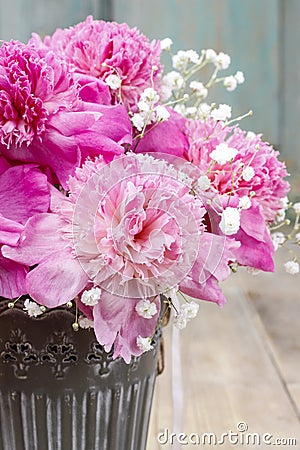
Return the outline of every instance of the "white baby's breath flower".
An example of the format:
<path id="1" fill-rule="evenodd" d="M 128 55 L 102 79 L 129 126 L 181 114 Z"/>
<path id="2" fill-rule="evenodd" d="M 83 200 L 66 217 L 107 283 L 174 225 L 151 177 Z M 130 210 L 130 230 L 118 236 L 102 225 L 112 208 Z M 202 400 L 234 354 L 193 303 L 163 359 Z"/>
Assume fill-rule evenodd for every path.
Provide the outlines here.
<path id="1" fill-rule="evenodd" d="M 146 88 L 141 95 L 140 100 L 143 101 L 153 103 L 157 103 L 159 100 L 159 96 L 156 90 L 150 87 L 148 88 Z"/>
<path id="2" fill-rule="evenodd" d="M 143 116 L 141 114 L 137 113 L 135 113 L 131 119 L 132 123 L 134 126 L 138 131 L 142 131 L 143 128 L 145 124 L 145 120 Z"/>
<path id="3" fill-rule="evenodd" d="M 182 88 L 184 84 L 184 79 L 180 73 L 175 71 L 171 71 L 164 76 L 162 81 L 164 85 L 170 86 L 169 87 L 173 90 L 178 90 Z"/>
<path id="4" fill-rule="evenodd" d="M 186 116 L 190 116 L 191 117 L 195 116 L 195 115 L 197 112 L 197 108 L 194 106 L 189 106 L 191 107 L 187 107 L 186 110 Z"/>
<path id="5" fill-rule="evenodd" d="M 184 104 L 180 103 L 176 104 L 174 108 L 175 112 L 176 112 L 182 115 L 183 116 L 187 115 L 186 114 L 186 108 Z"/>
<path id="6" fill-rule="evenodd" d="M 229 91 L 234 91 L 236 88 L 238 83 L 235 77 L 231 75 L 226 77 L 225 78 L 223 82 L 224 87 Z"/>
<path id="7" fill-rule="evenodd" d="M 189 62 L 190 62 L 194 64 L 198 64 L 199 62 L 199 54 L 194 50 L 187 50 L 186 52 Z"/>
<path id="8" fill-rule="evenodd" d="M 276 221 L 277 223 L 280 222 L 284 221 L 286 213 L 286 210 L 284 209 L 282 209 L 278 211 L 276 215 Z"/>
<path id="9" fill-rule="evenodd" d="M 137 105 L 139 109 L 139 111 L 144 112 L 148 112 L 150 109 L 150 103 L 148 101 L 140 100 L 137 104 Z"/>
<path id="10" fill-rule="evenodd" d="M 161 49 L 164 50 L 168 51 L 170 50 L 173 43 L 173 41 L 168 37 L 166 38 L 165 38 L 160 41 Z"/>
<path id="11" fill-rule="evenodd" d="M 94 328 L 94 322 L 90 319 L 85 316 L 81 315 L 80 317 L 79 315 L 78 322 L 79 326 L 83 329 Z"/>
<path id="12" fill-rule="evenodd" d="M 163 121 L 167 120 L 170 116 L 170 114 L 166 107 L 160 105 L 155 108 L 156 117 L 158 121 Z"/>
<path id="13" fill-rule="evenodd" d="M 163 80 L 161 84 L 159 87 L 159 92 L 160 98 L 162 102 L 167 102 L 170 98 L 172 95 L 172 88 L 166 84 L 163 83 Z"/>
<path id="14" fill-rule="evenodd" d="M 275 232 L 271 234 L 271 238 L 274 246 L 275 251 L 277 251 L 280 246 L 285 242 L 285 235 L 281 232 Z"/>
<path id="15" fill-rule="evenodd" d="M 246 139 L 250 141 L 255 139 L 256 138 L 256 134 L 254 132 L 250 131 L 248 131 L 246 135 Z"/>
<path id="16" fill-rule="evenodd" d="M 282 206 L 283 209 L 287 209 L 289 205 L 290 202 L 287 196 L 284 196 L 286 197 L 280 199 Z"/>
<path id="17" fill-rule="evenodd" d="M 297 233 L 295 236 L 296 241 L 300 241 L 300 233 Z"/>
<path id="18" fill-rule="evenodd" d="M 221 143 L 216 146 L 216 149 L 211 152 L 209 156 L 213 160 L 217 163 L 221 165 L 222 165 L 234 159 L 238 152 L 235 148 L 233 148 L 229 147 L 226 143 Z"/>
<path id="19" fill-rule="evenodd" d="M 286 272 L 290 274 L 294 275 L 298 273 L 299 273 L 299 266 L 298 262 L 292 261 L 293 260 L 286 262 L 284 265 Z"/>
<path id="20" fill-rule="evenodd" d="M 242 209 L 249 209 L 251 206 L 251 201 L 249 197 L 248 196 L 244 196 L 240 198 L 239 201 L 238 207 Z"/>
<path id="21" fill-rule="evenodd" d="M 172 63 L 174 68 L 180 70 L 185 70 L 188 64 L 188 57 L 185 51 L 181 50 L 179 50 L 172 58 Z"/>
<path id="22" fill-rule="evenodd" d="M 244 75 L 242 71 L 237 71 L 235 75 L 234 76 L 238 84 L 243 84 L 245 80 L 245 79 Z"/>
<path id="23" fill-rule="evenodd" d="M 203 175 L 199 177 L 196 184 L 196 188 L 203 192 L 209 189 L 211 185 L 209 178 L 205 175 Z"/>
<path id="24" fill-rule="evenodd" d="M 28 299 L 26 299 L 24 303 L 24 307 L 23 310 L 27 312 L 30 317 L 36 317 L 42 314 L 43 314 L 43 307 L 42 307 L 35 302 Z"/>
<path id="25" fill-rule="evenodd" d="M 150 337 L 146 337 L 144 338 L 139 335 L 136 340 L 137 346 L 141 351 L 145 352 L 149 351 L 154 348 L 153 347 L 151 344 L 151 339 Z"/>
<path id="26" fill-rule="evenodd" d="M 88 290 L 85 290 L 82 295 L 81 298 L 82 303 L 83 303 L 88 306 L 94 306 L 99 302 L 101 294 L 101 290 L 99 287 L 95 287 Z"/>
<path id="27" fill-rule="evenodd" d="M 201 97 L 202 99 L 206 98 L 208 94 L 208 89 L 203 85 L 204 84 L 200 82 L 193 80 L 195 81 L 191 81 L 190 85 L 189 85 L 191 89 L 195 92 L 196 92 L 197 96 Z"/>
<path id="28" fill-rule="evenodd" d="M 215 66 L 220 70 L 224 70 L 228 68 L 230 64 L 231 60 L 231 59 L 229 55 L 222 52 L 220 52 L 216 57 L 214 61 Z"/>
<path id="29" fill-rule="evenodd" d="M 210 116 L 211 110 L 211 106 L 204 102 L 198 106 L 198 110 L 197 112 L 199 116 L 199 118 L 205 120 Z"/>
<path id="30" fill-rule="evenodd" d="M 180 330 L 186 328 L 188 320 L 186 314 L 182 313 L 178 313 L 174 318 L 174 325 Z"/>
<path id="31" fill-rule="evenodd" d="M 252 166 L 248 166 L 244 168 L 242 172 L 242 177 L 245 181 L 249 181 L 254 177 L 255 173 L 255 172 Z"/>
<path id="32" fill-rule="evenodd" d="M 114 74 L 111 74 L 106 77 L 105 81 L 112 90 L 116 90 L 120 88 L 122 83 L 121 78 Z"/>
<path id="33" fill-rule="evenodd" d="M 223 121 L 224 121 L 230 118 L 231 116 L 231 108 L 229 105 L 225 104 L 220 104 L 218 108 L 213 109 L 210 114 L 211 117 L 216 121 L 220 120 Z"/>
<path id="34" fill-rule="evenodd" d="M 167 298 L 170 298 L 173 303 L 176 303 L 178 300 L 179 291 L 179 287 L 180 286 L 176 285 L 175 286 L 167 290 L 164 294 Z"/>
<path id="35" fill-rule="evenodd" d="M 173 67 L 176 69 L 181 70 L 185 70 L 190 63 L 197 64 L 199 63 L 199 56 L 197 52 L 193 50 L 188 50 L 186 51 L 180 50 L 172 57 Z"/>
<path id="36" fill-rule="evenodd" d="M 217 55 L 217 53 L 212 49 L 207 49 L 205 52 L 205 56 L 207 61 L 209 62 L 213 62 L 214 63 L 216 59 Z"/>
<path id="37" fill-rule="evenodd" d="M 150 319 L 157 314 L 157 308 L 155 303 L 150 301 L 146 299 L 142 299 L 144 300 L 141 300 L 136 304 L 135 309 L 138 315 L 146 319 Z"/>
<path id="38" fill-rule="evenodd" d="M 188 320 L 195 318 L 197 316 L 199 309 L 199 304 L 198 304 L 193 301 L 190 301 L 192 302 L 182 304 L 180 309 L 180 313 L 184 314 Z"/>
<path id="39" fill-rule="evenodd" d="M 296 214 L 300 214 L 300 202 L 295 203 L 293 204 L 293 208 Z"/>
<path id="40" fill-rule="evenodd" d="M 222 232 L 226 235 L 232 235 L 237 233 L 240 227 L 240 213 L 238 209 L 236 208 L 230 207 L 226 207 L 222 213 L 221 218 L 221 220 L 219 226 Z"/>

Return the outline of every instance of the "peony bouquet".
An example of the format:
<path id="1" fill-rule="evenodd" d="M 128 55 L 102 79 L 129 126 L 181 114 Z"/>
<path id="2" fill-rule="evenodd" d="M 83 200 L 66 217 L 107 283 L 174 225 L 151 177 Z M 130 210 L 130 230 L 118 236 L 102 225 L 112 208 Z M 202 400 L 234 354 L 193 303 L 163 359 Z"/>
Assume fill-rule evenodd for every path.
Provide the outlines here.
<path id="1" fill-rule="evenodd" d="M 46 309 L 76 305 L 73 329 L 93 327 L 98 341 L 109 352 L 113 347 L 114 357 L 122 357 L 126 362 L 152 348 L 152 337 L 167 311 L 172 310 L 174 325 L 181 329 L 198 314 L 198 300 L 209 300 L 221 306 L 226 302 L 219 284 L 240 266 L 267 271 L 274 271 L 273 255 L 276 248 L 291 239 L 300 240 L 297 234 L 300 204 L 294 204 L 295 227 L 288 236 L 276 230 L 285 220 L 289 187 L 285 165 L 278 160 L 278 153 L 256 133 L 243 131 L 237 123 L 243 118 L 231 119 L 231 106 L 208 102 L 210 87 L 219 82 L 230 92 L 245 80 L 240 70 L 234 75 L 218 76 L 230 66 L 230 56 L 210 49 L 198 53 L 193 50 L 172 52 L 170 38 L 151 42 L 136 29 L 123 24 L 88 19 L 68 29 L 59 29 L 43 40 L 35 33 L 27 44 L 16 41 L 3 42 L 0 51 L 0 297 L 10 309 L 19 302 L 30 317 L 40 316 Z M 164 74 L 161 53 L 169 52 L 174 70 Z M 299 271 L 299 264 L 294 259 L 287 262 L 286 269 L 292 273 Z M 199 72 L 207 65 L 208 80 L 199 81 Z"/>

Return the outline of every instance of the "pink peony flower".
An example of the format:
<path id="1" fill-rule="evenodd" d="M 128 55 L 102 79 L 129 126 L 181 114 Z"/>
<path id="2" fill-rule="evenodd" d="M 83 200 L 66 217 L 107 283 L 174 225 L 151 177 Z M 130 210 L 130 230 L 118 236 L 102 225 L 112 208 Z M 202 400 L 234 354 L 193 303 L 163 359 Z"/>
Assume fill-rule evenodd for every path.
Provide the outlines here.
<path id="1" fill-rule="evenodd" d="M 94 20 L 90 15 L 85 21 L 67 29 L 57 29 L 52 37 L 46 37 L 44 42 L 45 46 L 51 48 L 60 53 L 69 64 L 73 71 L 84 75 L 88 74 L 105 81 L 109 75 L 117 75 L 121 82 L 121 93 L 122 101 L 127 108 L 134 107 L 144 89 L 152 86 L 152 79 L 155 85 L 161 75 L 160 56 L 161 51 L 160 44 L 155 41 L 151 42 L 135 28 L 131 28 L 125 23 L 121 24 L 99 20 Z M 33 35 L 31 42 L 38 46 L 44 47 L 38 35 Z M 119 103 L 118 90 L 111 90 L 112 97 L 114 103 Z M 154 72 L 153 66 L 157 68 Z"/>
<path id="2" fill-rule="evenodd" d="M 26 293 L 25 281 L 28 270 L 27 264 L 24 265 L 6 258 L 2 253 L 2 245 L 16 246 L 24 229 L 24 225 L 31 216 L 37 213 L 48 211 L 50 202 L 50 195 L 46 176 L 39 171 L 34 165 L 9 167 L 9 165 L 6 161 L 7 169 L 0 176 L 0 296 L 11 299 Z M 5 159 L 3 157 L 0 165 L 4 166 Z"/>
<path id="3" fill-rule="evenodd" d="M 209 177 L 212 186 L 219 194 L 234 193 L 240 197 L 254 195 L 256 200 L 260 204 L 264 218 L 271 223 L 283 207 L 282 201 L 289 190 L 289 183 L 283 179 L 288 175 L 284 163 L 278 160 L 278 153 L 267 143 L 262 141 L 260 135 L 255 135 L 250 140 L 245 132 L 237 127 L 224 126 L 222 122 L 210 119 L 206 121 L 184 119 L 174 112 L 168 121 L 161 123 L 150 129 L 141 141 L 135 143 L 137 152 L 146 153 L 153 152 L 166 153 L 176 157 L 182 157 L 192 163 L 199 168 L 201 174 L 205 174 Z M 223 164 L 213 163 L 211 155 L 218 145 L 225 142 L 229 147 L 237 150 L 238 152 L 233 161 Z M 234 190 L 232 186 L 232 180 L 233 174 L 235 179 Z"/>
<path id="4" fill-rule="evenodd" d="M 272 222 L 282 207 L 282 200 L 289 190 L 289 183 L 283 179 L 288 175 L 284 163 L 278 160 L 279 153 L 272 148 L 269 144 L 261 140 L 260 134 L 249 139 L 246 132 L 237 127 L 227 127 L 220 123 L 209 119 L 208 122 L 187 120 L 185 133 L 188 138 L 190 145 L 185 157 L 199 167 L 210 179 L 212 185 L 220 194 L 233 193 L 240 197 L 252 195 L 260 206 L 265 220 Z M 219 144 L 224 142 L 238 151 L 233 161 L 221 165 L 216 163 L 212 165 L 211 153 Z M 232 179 L 234 179 L 234 189 L 232 185 Z"/>
<path id="5" fill-rule="evenodd" d="M 177 285 L 184 291 L 188 291 L 190 281 L 195 284 L 194 294 L 199 298 L 214 301 L 223 304 L 225 300 L 217 284 L 219 280 L 225 279 L 230 273 L 228 262 L 234 258 L 234 250 L 240 245 L 222 236 L 214 236 L 206 232 L 202 222 L 206 212 L 201 201 L 190 194 L 190 185 L 179 181 L 180 176 L 177 170 L 164 161 L 155 159 L 150 156 L 129 154 L 106 164 L 102 158 L 87 162 L 69 179 L 70 197 L 65 197 L 52 187 L 51 214 L 38 214 L 28 220 L 19 240 L 17 246 L 3 246 L 3 254 L 14 261 L 32 266 L 38 264 L 27 275 L 26 286 L 31 297 L 39 303 L 52 307 L 69 301 L 89 286 L 99 286 L 101 290 L 100 300 L 91 308 L 98 340 L 108 351 L 114 343 L 114 357 L 121 355 L 128 362 L 130 354 L 139 355 L 141 351 L 137 344 L 137 337 L 145 338 L 153 334 L 159 311 L 158 295 Z M 135 309 L 137 302 L 145 298 L 155 302 L 157 313 L 151 318 L 141 317 Z"/>
<path id="6" fill-rule="evenodd" d="M 4 42 L 0 50 L 0 152 L 11 160 L 35 163 L 51 168 L 63 186 L 68 178 L 87 155 L 94 155 L 103 154 L 109 162 L 115 154 L 120 154 L 124 152 L 122 144 L 131 142 L 131 125 L 125 109 L 119 105 L 115 107 L 86 102 L 80 98 L 80 88 L 85 98 L 94 96 L 99 97 L 99 86 L 91 86 L 91 81 L 85 79 L 81 86 L 76 83 L 63 62 L 53 52 L 48 52 L 45 56 L 31 45 L 26 45 L 16 41 Z M 118 127 L 114 126 L 113 123 L 118 123 Z"/>

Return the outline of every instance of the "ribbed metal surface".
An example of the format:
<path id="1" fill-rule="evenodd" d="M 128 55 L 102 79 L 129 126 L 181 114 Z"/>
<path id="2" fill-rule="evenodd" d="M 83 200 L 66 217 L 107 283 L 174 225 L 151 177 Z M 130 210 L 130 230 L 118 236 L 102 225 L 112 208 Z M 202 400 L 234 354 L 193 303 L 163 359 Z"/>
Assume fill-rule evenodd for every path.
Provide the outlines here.
<path id="1" fill-rule="evenodd" d="M 28 331 L 24 321 L 28 321 L 23 312 L 15 310 L 14 314 L 0 313 L 0 450 L 144 450 L 146 446 L 147 434 L 152 398 L 156 375 L 157 355 L 157 348 L 136 359 L 128 366 L 121 360 L 112 361 L 111 355 L 106 355 L 96 343 L 93 333 L 86 331 L 62 333 L 61 329 L 68 329 L 68 322 L 72 323 L 71 313 L 54 311 L 42 319 L 30 320 Z M 55 322 L 55 333 L 49 337 L 48 333 Z M 47 339 L 41 337 L 41 332 L 46 333 Z"/>

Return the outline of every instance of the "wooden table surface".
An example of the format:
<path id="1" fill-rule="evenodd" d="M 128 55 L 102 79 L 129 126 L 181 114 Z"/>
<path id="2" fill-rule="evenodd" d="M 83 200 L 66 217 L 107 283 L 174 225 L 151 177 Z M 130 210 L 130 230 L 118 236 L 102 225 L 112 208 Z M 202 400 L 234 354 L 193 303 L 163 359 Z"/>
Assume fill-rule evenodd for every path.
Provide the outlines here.
<path id="1" fill-rule="evenodd" d="M 222 309 L 213 304 L 202 302 L 198 317 L 189 323 L 186 329 L 180 334 L 184 399 L 182 431 L 187 437 L 178 438 L 189 444 L 178 447 L 169 444 L 159 444 L 157 437 L 159 433 L 167 429 L 172 434 L 173 428 L 171 338 L 172 328 L 170 324 L 164 331 L 166 365 L 164 373 L 158 377 L 156 387 L 148 440 L 147 450 L 184 448 L 182 449 L 209 448 L 261 449 L 280 448 L 300 449 L 300 274 L 293 276 L 285 273 L 281 265 L 274 274 L 265 274 L 251 275 L 243 268 L 223 284 L 227 299 L 227 305 Z M 238 438 L 232 437 L 233 443 L 209 445 L 195 445 L 196 437 L 189 434 L 196 433 L 201 437 L 202 433 L 214 433 L 220 440 L 221 434 L 231 431 L 238 434 Z M 242 436 L 246 437 L 247 433 L 257 433 L 261 440 L 260 445 L 249 437 L 249 445 L 242 444 Z M 238 432 L 237 427 L 240 422 L 247 425 L 247 432 Z M 281 446 L 275 439 L 294 439 L 294 441 L 281 441 Z M 266 436 L 266 443 L 262 442 L 262 437 L 266 432 L 273 437 Z M 235 445 L 235 439 L 240 441 Z"/>

